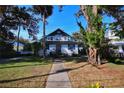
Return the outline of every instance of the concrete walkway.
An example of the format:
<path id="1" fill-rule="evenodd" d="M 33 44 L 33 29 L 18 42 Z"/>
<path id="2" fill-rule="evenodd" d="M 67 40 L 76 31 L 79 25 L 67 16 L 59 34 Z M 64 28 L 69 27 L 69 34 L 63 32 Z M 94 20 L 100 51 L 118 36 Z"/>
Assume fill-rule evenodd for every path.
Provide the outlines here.
<path id="1" fill-rule="evenodd" d="M 54 62 L 49 76 L 47 81 L 46 88 L 71 88 L 71 84 L 67 73 L 68 72 L 64 71 L 64 62 L 63 64 L 62 60 L 60 60 L 56 59 L 55 61 L 54 59 Z"/>

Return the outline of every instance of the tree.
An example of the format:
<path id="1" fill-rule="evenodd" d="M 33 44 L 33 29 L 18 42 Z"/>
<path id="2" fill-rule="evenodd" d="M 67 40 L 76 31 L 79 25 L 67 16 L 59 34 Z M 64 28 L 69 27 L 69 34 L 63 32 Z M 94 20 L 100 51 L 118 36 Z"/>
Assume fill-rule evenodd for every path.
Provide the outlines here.
<path id="1" fill-rule="evenodd" d="M 99 7 L 95 5 L 91 6 L 81 5 L 80 8 L 80 14 L 79 16 L 83 15 L 84 16 L 86 20 L 88 25 L 87 24 L 87 29 L 84 29 L 80 22 L 78 22 L 79 28 L 80 26 L 80 31 L 82 34 L 83 40 L 85 44 L 86 46 L 87 44 L 88 50 L 88 61 L 92 64 L 101 64 L 100 57 L 100 51 L 99 53 L 102 44 L 104 40 L 104 34 L 105 28 L 102 24 L 102 18 L 98 13 Z"/>
<path id="2" fill-rule="evenodd" d="M 26 8 L 24 7 L 20 7 L 17 6 L 13 7 L 11 11 L 12 15 L 13 16 L 15 21 L 17 22 L 16 25 L 18 30 L 17 41 L 17 53 L 19 49 L 19 39 L 21 28 L 21 26 L 23 30 L 26 30 L 26 28 L 29 34 L 30 35 L 34 37 L 32 38 L 35 38 L 34 34 L 38 33 L 38 28 L 37 23 L 38 23 L 36 19 L 32 16 L 30 15 L 32 14 L 28 13 Z"/>
<path id="3" fill-rule="evenodd" d="M 46 49 L 46 44 L 45 41 L 46 43 L 45 36 L 46 36 L 45 33 L 46 31 L 45 30 L 46 28 L 45 27 L 46 19 L 51 15 L 53 10 L 53 6 L 49 5 L 44 5 L 46 6 L 40 5 L 36 5 L 38 6 L 33 6 L 33 12 L 36 14 L 40 15 L 42 19 L 43 23 L 43 57 L 45 57 L 46 53 L 45 55 Z"/>
<path id="4" fill-rule="evenodd" d="M 105 12 L 108 16 L 112 16 L 115 20 L 115 22 L 111 23 L 110 24 L 110 30 L 114 31 L 116 33 L 114 34 L 120 37 L 120 38 L 124 38 L 124 25 L 123 27 L 124 23 L 124 6 L 122 5 L 115 5 L 117 6 L 113 5 L 115 6 L 111 5 L 112 6 L 100 6 L 103 7 L 104 14 Z"/>
<path id="5" fill-rule="evenodd" d="M 0 47 L 2 47 L 1 50 L 3 47 L 6 50 L 10 48 L 8 48 L 13 43 L 15 43 L 13 42 L 18 40 L 19 42 L 19 37 L 20 29 L 17 37 L 11 32 L 12 28 L 13 30 L 17 30 L 19 28 L 17 27 L 21 25 L 21 28 L 23 25 L 23 29 L 24 27 L 26 31 L 27 30 L 29 34 L 29 36 L 33 36 L 34 39 L 37 37 L 35 36 L 38 32 L 38 28 L 37 23 L 38 25 L 37 19 L 30 15 L 31 14 L 27 12 L 25 8 L 21 8 L 21 9 L 16 6 L 0 6 L 0 40 L 1 40 L 0 42 L 2 46 Z M 10 52 L 10 50 L 7 52 L 4 52 L 8 54 L 8 52 Z M 10 47 L 12 51 L 12 49 L 14 48 Z M 5 48 L 7 46 L 8 46 L 6 49 Z"/>
<path id="6" fill-rule="evenodd" d="M 13 18 L 8 15 L 9 14 L 9 10 L 10 8 L 11 10 L 12 6 L 0 6 L 0 37 L 5 40 L 9 40 L 14 39 L 14 35 L 13 34 L 10 30 L 11 29 L 15 26 L 13 19 Z"/>
<path id="7" fill-rule="evenodd" d="M 80 32 L 74 32 L 73 34 L 72 32 L 72 37 L 75 38 L 75 39 L 80 41 L 81 39 L 81 37 Z"/>

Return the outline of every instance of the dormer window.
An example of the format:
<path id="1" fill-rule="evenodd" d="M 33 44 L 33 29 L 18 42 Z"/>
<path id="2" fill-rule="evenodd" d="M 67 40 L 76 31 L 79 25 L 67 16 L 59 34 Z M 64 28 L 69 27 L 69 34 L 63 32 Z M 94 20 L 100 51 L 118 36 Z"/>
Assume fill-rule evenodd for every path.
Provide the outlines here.
<path id="1" fill-rule="evenodd" d="M 57 34 L 60 34 L 62 32 L 58 31 L 57 30 Z"/>

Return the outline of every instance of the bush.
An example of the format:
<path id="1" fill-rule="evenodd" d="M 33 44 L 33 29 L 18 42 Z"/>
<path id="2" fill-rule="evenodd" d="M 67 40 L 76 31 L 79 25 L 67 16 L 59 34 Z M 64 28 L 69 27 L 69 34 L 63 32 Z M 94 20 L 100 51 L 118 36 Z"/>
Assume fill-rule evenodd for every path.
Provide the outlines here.
<path id="1" fill-rule="evenodd" d="M 94 84 L 92 84 L 87 88 L 102 88 L 101 84 L 98 82 Z"/>
<path id="2" fill-rule="evenodd" d="M 78 57 L 80 55 L 78 54 L 74 54 L 73 52 L 72 56 L 74 57 Z"/>
<path id="3" fill-rule="evenodd" d="M 114 57 L 110 57 L 108 61 L 112 63 L 119 64 L 123 63 L 123 60 L 120 58 Z"/>
<path id="4" fill-rule="evenodd" d="M 117 63 L 122 63 L 122 60 L 117 58 L 117 60 L 116 58 L 114 62 Z"/>
<path id="5" fill-rule="evenodd" d="M 14 50 L 13 49 L 13 44 L 4 42 L 5 41 L 1 41 L 0 44 L 1 44 L 0 47 L 0 57 L 3 58 L 7 58 L 14 57 L 16 54 Z"/>

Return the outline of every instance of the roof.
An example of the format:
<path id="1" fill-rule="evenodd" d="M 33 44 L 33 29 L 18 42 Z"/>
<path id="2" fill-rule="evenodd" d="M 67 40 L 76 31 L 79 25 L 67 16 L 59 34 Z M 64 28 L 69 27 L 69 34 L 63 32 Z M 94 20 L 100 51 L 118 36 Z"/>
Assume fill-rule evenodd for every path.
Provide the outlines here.
<path id="1" fill-rule="evenodd" d="M 52 36 L 59 33 L 64 35 L 67 36 L 71 36 L 62 30 L 62 29 L 59 28 L 49 34 L 45 36 L 47 37 L 48 36 Z"/>
<path id="2" fill-rule="evenodd" d="M 59 32 L 65 36 L 69 36 L 75 40 L 76 40 L 76 39 L 62 30 L 62 29 L 59 28 L 49 34 L 47 36 L 46 34 L 46 38 L 48 36 L 55 36 L 53 35 L 58 34 L 58 31 L 61 31 Z"/>
<path id="3" fill-rule="evenodd" d="M 120 45 L 124 45 L 124 41 L 112 41 L 108 44 L 118 45 L 116 46 Z"/>

